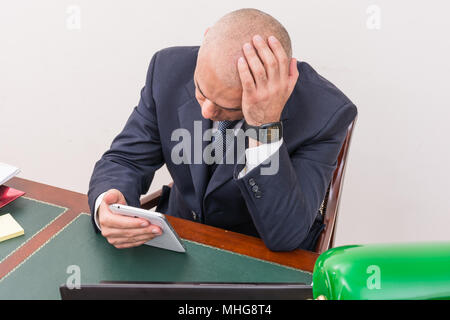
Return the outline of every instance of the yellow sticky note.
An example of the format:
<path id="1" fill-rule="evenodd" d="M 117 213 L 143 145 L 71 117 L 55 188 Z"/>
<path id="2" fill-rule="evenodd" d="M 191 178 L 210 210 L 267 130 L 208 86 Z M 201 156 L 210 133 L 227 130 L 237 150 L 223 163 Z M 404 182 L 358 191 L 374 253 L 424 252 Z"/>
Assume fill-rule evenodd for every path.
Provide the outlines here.
<path id="1" fill-rule="evenodd" d="M 10 214 L 9 213 L 0 216 L 0 242 L 19 236 L 24 234 L 24 230 Z"/>

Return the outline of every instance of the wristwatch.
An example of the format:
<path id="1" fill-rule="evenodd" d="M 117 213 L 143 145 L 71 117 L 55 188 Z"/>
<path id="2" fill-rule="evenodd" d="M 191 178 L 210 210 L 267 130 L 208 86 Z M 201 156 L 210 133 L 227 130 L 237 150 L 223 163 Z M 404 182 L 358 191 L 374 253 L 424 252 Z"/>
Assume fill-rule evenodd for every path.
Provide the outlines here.
<path id="1" fill-rule="evenodd" d="M 262 143 L 270 143 L 278 141 L 282 138 L 283 134 L 283 130 L 282 121 L 277 122 L 267 123 L 260 126 L 254 126 L 250 125 L 246 122 L 244 122 L 244 127 L 246 136 L 248 136 Z"/>

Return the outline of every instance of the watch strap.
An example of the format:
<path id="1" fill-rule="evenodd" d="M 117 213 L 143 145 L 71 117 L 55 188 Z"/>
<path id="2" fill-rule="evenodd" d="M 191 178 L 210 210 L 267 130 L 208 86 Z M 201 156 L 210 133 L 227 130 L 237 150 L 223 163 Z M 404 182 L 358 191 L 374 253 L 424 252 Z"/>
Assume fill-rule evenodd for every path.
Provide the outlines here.
<path id="1" fill-rule="evenodd" d="M 244 127 L 246 136 L 250 137 L 262 143 L 270 143 L 278 141 L 282 138 L 283 134 L 283 130 L 282 121 L 277 122 L 267 123 L 260 126 L 254 126 L 250 125 L 246 122 L 244 122 Z"/>

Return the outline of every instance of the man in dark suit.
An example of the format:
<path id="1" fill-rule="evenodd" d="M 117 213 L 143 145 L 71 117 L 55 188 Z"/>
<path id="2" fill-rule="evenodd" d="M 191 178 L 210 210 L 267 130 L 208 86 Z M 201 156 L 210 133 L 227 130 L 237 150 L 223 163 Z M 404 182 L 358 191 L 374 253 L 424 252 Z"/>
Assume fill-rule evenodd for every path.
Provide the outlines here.
<path id="1" fill-rule="evenodd" d="M 206 34 L 201 47 L 177 47 L 161 50 L 153 56 L 138 106 L 134 109 L 123 130 L 114 140 L 110 148 L 95 165 L 88 194 L 95 228 L 117 248 L 127 248 L 141 245 L 161 233 L 160 229 L 142 219 L 113 214 L 108 208 L 108 204 L 119 203 L 139 207 L 139 196 L 147 192 L 156 170 L 165 163 L 174 181 L 172 189 L 165 188 L 157 210 L 167 214 L 230 230 L 260 237 L 269 249 L 276 251 L 288 251 L 299 248 L 312 250 L 323 226 L 319 209 L 337 162 L 337 157 L 346 135 L 347 128 L 356 116 L 356 107 L 346 96 L 305 62 L 297 62 L 292 56 L 289 35 L 279 22 L 269 15 L 255 9 L 242 9 L 228 14 L 218 21 Z M 238 150 L 236 142 L 243 130 L 249 133 L 243 150 Z M 194 136 L 184 141 L 180 148 L 180 132 Z M 212 142 L 202 139 L 212 131 Z M 224 156 L 229 157 L 234 161 L 222 161 Z M 211 157 L 220 160 L 210 164 Z"/>

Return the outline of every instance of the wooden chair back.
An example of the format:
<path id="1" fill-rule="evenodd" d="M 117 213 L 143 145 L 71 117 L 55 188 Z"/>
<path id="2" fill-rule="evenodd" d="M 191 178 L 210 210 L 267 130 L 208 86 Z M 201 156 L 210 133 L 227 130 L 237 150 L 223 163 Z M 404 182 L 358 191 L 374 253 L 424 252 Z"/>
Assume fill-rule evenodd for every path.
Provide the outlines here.
<path id="1" fill-rule="evenodd" d="M 356 120 L 356 118 L 349 126 L 347 130 L 347 134 L 338 156 L 338 162 L 324 200 L 321 207 L 321 211 L 324 216 L 324 222 L 326 226 L 319 237 L 316 246 L 315 252 L 320 254 L 333 247 L 334 243 L 340 198 L 346 165 L 347 156 L 350 145 L 353 130 Z"/>

